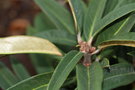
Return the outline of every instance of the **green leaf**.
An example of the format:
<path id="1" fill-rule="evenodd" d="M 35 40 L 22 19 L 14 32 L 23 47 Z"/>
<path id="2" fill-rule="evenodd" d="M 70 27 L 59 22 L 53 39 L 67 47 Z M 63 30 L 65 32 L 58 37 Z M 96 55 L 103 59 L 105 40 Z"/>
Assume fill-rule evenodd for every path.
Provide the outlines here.
<path id="1" fill-rule="evenodd" d="M 126 16 L 125 15 L 134 11 L 135 11 L 135 3 L 133 3 L 131 4 L 125 5 L 111 12 L 105 16 L 104 15 L 103 19 L 100 20 L 96 25 L 95 29 L 92 31 L 94 31 L 92 35 L 95 36 L 96 35 L 104 28 L 108 25 L 115 21 L 116 20 L 122 17 L 122 16 Z"/>
<path id="2" fill-rule="evenodd" d="M 10 57 L 11 62 L 13 70 L 17 77 L 21 80 L 23 80 L 30 77 L 29 73 L 28 72 L 24 66 L 14 57 Z"/>
<path id="3" fill-rule="evenodd" d="M 107 0 L 98 0 L 100 1 L 96 0 L 91 0 L 89 6 L 88 7 L 88 11 L 86 13 L 84 24 L 84 34 L 87 40 L 89 40 L 93 34 L 94 30 L 94 29 L 96 26 L 97 22 L 99 22 L 99 21 L 102 17 L 105 5 L 106 1 Z"/>
<path id="4" fill-rule="evenodd" d="M 121 63 L 123 64 L 119 64 L 113 65 L 110 67 L 110 72 L 105 71 L 104 75 L 103 90 L 110 90 L 115 88 L 118 87 L 130 84 L 131 83 L 134 81 L 135 81 L 135 72 L 133 66 L 129 64 Z"/>
<path id="5" fill-rule="evenodd" d="M 37 31 L 37 33 L 42 31 L 52 29 L 56 29 L 56 27 L 46 14 L 42 13 L 40 13 L 35 17 L 34 26 Z"/>
<path id="6" fill-rule="evenodd" d="M 135 2 L 135 0 L 107 0 L 106 6 L 104 12 L 104 16 L 108 14 L 110 12 L 117 9 L 122 6 L 133 3 Z"/>
<path id="7" fill-rule="evenodd" d="M 51 77 L 52 73 L 43 73 L 45 74 L 40 74 L 33 76 L 18 83 L 7 89 L 8 90 L 37 90 L 42 87 L 44 86 L 48 86 L 47 85 Z"/>
<path id="8" fill-rule="evenodd" d="M 135 51 L 130 51 L 132 52 L 128 52 L 127 54 L 133 57 L 135 56 Z"/>
<path id="9" fill-rule="evenodd" d="M 72 73 L 71 74 L 72 76 L 69 76 L 62 86 L 63 87 L 69 87 L 69 86 L 74 84 L 75 82 L 76 84 L 76 76 L 73 76 Z M 63 88 L 60 89 L 63 90 Z M 74 72 L 74 71 L 73 70 L 73 72 Z"/>
<path id="10" fill-rule="evenodd" d="M 59 90 L 62 85 L 70 73 L 74 68 L 77 63 L 81 58 L 83 54 L 80 52 L 74 51 L 72 51 L 68 53 L 61 61 L 58 65 L 54 72 L 52 77 L 49 83 L 48 88 L 47 90 Z"/>
<path id="11" fill-rule="evenodd" d="M 132 4 L 130 3 L 135 3 L 135 0 L 123 0 L 123 3 L 122 1 L 121 6 L 123 5 Z"/>
<path id="12" fill-rule="evenodd" d="M 108 59 L 106 58 L 105 58 L 100 62 L 102 63 L 100 63 L 103 68 L 108 67 L 110 67 L 110 63 Z"/>
<path id="13" fill-rule="evenodd" d="M 37 4 L 43 11 L 50 19 L 57 27 L 58 29 L 67 30 L 71 33 L 74 34 L 75 33 L 74 30 L 74 25 L 73 20 L 69 12 L 63 7 L 56 2 L 57 1 L 51 0 L 35 0 L 35 1 Z"/>
<path id="14" fill-rule="evenodd" d="M 106 15 L 110 12 L 117 9 L 122 6 L 126 4 L 129 4 L 129 2 L 127 2 L 127 0 L 107 0 L 106 7 L 105 8 L 104 15 Z M 129 1 L 131 0 L 128 0 Z"/>
<path id="15" fill-rule="evenodd" d="M 0 54 L 12 54 L 27 53 L 43 53 L 50 54 L 61 55 L 61 54 L 57 48 L 52 43 L 47 40 L 41 38 L 30 36 L 25 36 L 21 35 L 23 36 L 12 36 L 4 38 L 0 38 L 0 48 L 1 46 L 0 50 Z"/>
<path id="16" fill-rule="evenodd" d="M 30 26 L 27 27 L 26 35 L 27 34 L 28 35 L 32 35 L 36 33 L 37 33 L 37 31 L 34 27 L 30 25 Z"/>
<path id="17" fill-rule="evenodd" d="M 0 62 L 0 87 L 5 90 L 6 89 L 15 84 L 20 80 L 16 77 L 15 76 L 4 64 Z"/>
<path id="18" fill-rule="evenodd" d="M 109 12 L 113 11 L 119 2 L 120 1 L 124 1 L 122 0 L 107 0 L 106 6 L 104 12 L 104 16 L 108 14 Z"/>
<path id="19" fill-rule="evenodd" d="M 102 86 L 103 76 L 103 72 L 102 67 L 101 67 L 99 62 L 94 62 L 90 67 L 86 67 L 81 64 L 78 64 L 76 68 L 77 74 L 77 86 L 78 90 L 102 90 Z"/>
<path id="20" fill-rule="evenodd" d="M 122 33 L 129 32 L 135 23 L 134 17 L 135 19 L 135 14 L 134 14 L 132 15 L 131 15 L 118 22 L 115 23 L 109 27 L 99 34 L 97 39 L 96 44 L 97 45 L 103 41 L 107 40 L 107 39 L 111 38 L 116 35 L 120 33 Z"/>
<path id="21" fill-rule="evenodd" d="M 38 73 L 42 73 L 54 71 L 54 69 L 51 63 L 52 58 L 49 57 L 53 57 L 53 56 L 48 57 L 50 56 L 49 55 L 39 54 L 30 54 L 30 57 L 31 61 L 35 68 L 37 72 Z"/>
<path id="22" fill-rule="evenodd" d="M 81 0 L 68 0 L 72 13 L 74 19 L 75 25 L 75 26 L 77 30 L 78 32 L 78 30 L 81 31 L 83 26 L 84 16 L 86 10 L 86 6 L 84 2 Z"/>
<path id="23" fill-rule="evenodd" d="M 133 32 L 129 32 L 127 33 L 123 33 L 116 35 L 113 37 L 107 40 L 106 40 L 99 44 L 99 48 L 101 49 L 106 48 L 110 46 L 116 46 L 120 45 L 125 46 L 135 47 L 135 33 Z"/>
<path id="24" fill-rule="evenodd" d="M 98 56 L 100 59 L 107 58 L 113 55 L 114 53 L 114 48 L 107 48 L 105 49 L 101 52 L 100 53 Z"/>
<path id="25" fill-rule="evenodd" d="M 125 57 L 126 57 L 128 56 L 124 55 L 125 56 L 124 58 L 122 53 L 118 53 L 122 55 L 118 57 L 117 58 L 119 63 L 125 63 L 129 64 L 129 63 L 128 59 L 127 61 Z M 126 53 L 123 51 L 122 51 L 122 52 Z"/>
<path id="26" fill-rule="evenodd" d="M 47 90 L 47 85 L 49 84 L 45 85 L 41 87 L 34 89 L 37 90 Z"/>
<path id="27" fill-rule="evenodd" d="M 68 32 L 61 30 L 49 30 L 47 31 L 41 32 L 34 35 L 35 36 L 39 37 L 44 38 L 56 44 L 65 45 L 73 46 L 77 45 L 76 38 L 76 36 L 71 34 Z"/>

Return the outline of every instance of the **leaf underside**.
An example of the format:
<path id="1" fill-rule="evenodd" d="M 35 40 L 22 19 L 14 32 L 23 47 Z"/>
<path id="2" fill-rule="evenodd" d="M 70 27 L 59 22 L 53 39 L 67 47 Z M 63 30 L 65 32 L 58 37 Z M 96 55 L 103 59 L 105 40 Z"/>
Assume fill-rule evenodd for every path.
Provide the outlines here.
<path id="1" fill-rule="evenodd" d="M 81 0 L 68 0 L 72 13 L 74 20 L 76 30 L 81 32 L 83 25 L 84 15 L 86 10 L 86 6 L 84 2 Z"/>
<path id="2" fill-rule="evenodd" d="M 13 36 L 4 38 L 0 38 L 0 48 L 1 46 L 0 50 L 0 54 L 12 54 L 27 53 L 41 53 L 50 54 L 61 55 L 61 54 L 57 48 L 57 47 L 47 40 L 41 38 L 30 36 L 25 36 L 21 35 L 23 36 Z"/>
<path id="3" fill-rule="evenodd" d="M 123 33 L 116 35 L 113 37 L 107 40 L 106 40 L 99 44 L 99 48 L 104 49 L 102 48 L 106 48 L 110 46 L 116 46 L 120 45 L 125 46 L 135 47 L 135 33 L 133 32 L 129 32 L 127 33 Z"/>

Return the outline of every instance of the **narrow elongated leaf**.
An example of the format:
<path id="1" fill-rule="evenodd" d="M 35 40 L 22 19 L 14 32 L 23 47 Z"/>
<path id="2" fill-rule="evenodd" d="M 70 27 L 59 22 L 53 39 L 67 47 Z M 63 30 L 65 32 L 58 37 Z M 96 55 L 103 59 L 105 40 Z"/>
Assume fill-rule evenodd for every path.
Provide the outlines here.
<path id="1" fill-rule="evenodd" d="M 135 47 L 135 33 L 134 32 L 130 32 L 128 33 L 124 33 L 116 35 L 113 37 L 109 39 L 104 41 L 101 43 L 100 42 L 99 48 L 102 48 L 100 49 L 105 48 L 110 46 L 123 45 L 121 46 L 126 46 Z"/>
<path id="2" fill-rule="evenodd" d="M 94 29 L 97 23 L 97 21 L 98 23 L 101 18 L 103 14 L 103 11 L 105 6 L 106 0 L 98 0 L 100 1 L 96 0 L 91 0 L 89 6 L 88 5 L 88 10 L 85 17 L 84 26 L 84 34 L 87 40 L 90 38 L 91 38 L 92 34 L 93 36 Z"/>
<path id="3" fill-rule="evenodd" d="M 79 64 L 79 66 L 78 64 L 76 68 L 77 70 L 77 86 L 78 90 L 102 90 L 102 86 L 103 76 L 103 72 L 102 68 L 99 63 L 100 62 L 95 62 L 89 67 L 84 67 L 84 66 Z"/>
<path id="4" fill-rule="evenodd" d="M 133 3 L 131 4 L 125 5 L 111 12 L 105 16 L 104 16 L 102 20 L 100 20 L 96 25 L 96 29 L 95 27 L 94 31 L 92 35 L 95 36 L 97 33 L 98 35 L 98 31 L 99 32 L 105 27 L 116 20 L 125 15 L 134 11 L 135 11 L 135 3 Z"/>
<path id="5" fill-rule="evenodd" d="M 0 87 L 5 90 L 11 86 L 15 84 L 20 80 L 16 77 L 15 76 L 4 64 L 0 62 Z"/>
<path id="6" fill-rule="evenodd" d="M 74 25 L 73 20 L 70 14 L 65 8 L 60 5 L 54 0 L 35 0 L 35 1 L 37 4 L 43 11 L 47 16 L 48 14 L 48 18 L 49 17 L 51 21 L 53 21 L 55 25 L 56 25 L 58 29 L 67 30 L 71 33 L 74 34 Z"/>
<path id="7" fill-rule="evenodd" d="M 58 65 L 54 72 L 52 77 L 49 83 L 48 89 L 46 90 L 59 90 L 62 85 L 68 76 L 69 74 L 73 69 L 77 63 L 81 58 L 83 54 L 80 52 L 74 51 L 72 51 L 68 53 L 61 61 Z"/>
<path id="8" fill-rule="evenodd" d="M 122 52 L 117 54 L 120 54 L 121 56 L 115 58 L 117 58 L 119 63 L 125 63 L 129 64 L 128 60 L 126 60 L 125 56 L 126 58 L 126 55 L 121 53 L 125 51 L 120 51 Z"/>
<path id="9" fill-rule="evenodd" d="M 43 73 L 45 74 L 41 74 L 33 76 L 18 83 L 7 89 L 8 90 L 37 90 L 42 87 L 44 86 L 48 86 L 47 85 L 51 77 L 52 73 Z"/>
<path id="10" fill-rule="evenodd" d="M 80 31 L 81 30 L 82 30 L 83 23 L 84 19 L 84 15 L 86 10 L 86 6 L 82 0 L 68 0 L 70 6 L 73 16 L 75 24 L 76 29 Z"/>
<path id="11" fill-rule="evenodd" d="M 128 17 L 127 17 L 119 22 L 116 23 L 106 29 L 98 35 L 98 37 L 96 41 L 96 45 L 97 45 L 103 41 L 107 40 L 107 39 L 111 38 L 116 35 L 120 33 L 122 33 L 129 32 L 135 23 L 135 19 L 134 21 L 135 17 L 135 14 L 132 15 Z"/>
<path id="12" fill-rule="evenodd" d="M 75 76 L 71 77 L 69 75 L 69 79 L 68 77 L 67 79 L 64 83 L 62 87 L 64 87 L 72 85 L 75 83 L 76 83 L 76 77 Z M 61 88 L 62 90 L 64 89 L 62 88 Z"/>
<path id="13" fill-rule="evenodd" d="M 127 54 L 134 57 L 135 55 L 135 51 L 130 51 L 132 52 L 128 52 Z"/>
<path id="14" fill-rule="evenodd" d="M 109 71 L 105 71 L 104 75 L 103 90 L 110 90 L 115 88 L 118 87 L 125 85 L 127 85 L 133 82 L 134 80 L 135 82 L 135 73 L 134 69 L 132 65 L 123 63 L 124 64 L 119 64 L 113 65 L 110 67 L 110 71 L 108 72 Z"/>
<path id="15" fill-rule="evenodd" d="M 106 9 L 105 7 L 104 15 L 106 15 L 110 12 L 117 9 L 122 6 L 133 3 L 135 2 L 134 0 L 107 0 Z"/>
<path id="16" fill-rule="evenodd" d="M 107 0 L 106 6 L 104 11 L 104 15 L 106 15 L 110 12 L 117 8 L 124 0 Z"/>
<path id="17" fill-rule="evenodd" d="M 1 46 L 0 50 L 0 54 L 11 54 L 26 53 L 43 53 L 52 54 L 61 55 L 61 53 L 59 51 L 52 43 L 47 40 L 41 38 L 30 36 L 25 36 L 21 35 L 23 36 L 13 36 L 4 38 L 0 38 L 0 48 Z"/>
<path id="18" fill-rule="evenodd" d="M 100 53 L 98 56 L 101 58 L 99 59 L 107 58 L 115 54 L 114 52 L 115 50 L 114 49 L 110 47 L 111 48 L 107 48 L 105 49 L 101 52 Z"/>
<path id="19" fill-rule="evenodd" d="M 28 72 L 24 66 L 14 57 L 10 57 L 11 63 L 12 63 L 12 67 L 17 77 L 21 80 L 23 80 L 30 77 L 29 73 Z"/>
<path id="20" fill-rule="evenodd" d="M 52 21 L 51 21 L 47 15 L 43 13 L 39 13 L 35 18 L 34 24 L 35 30 L 36 28 L 37 33 L 42 31 L 52 29 L 56 29 L 56 27 Z"/>
<path id="21" fill-rule="evenodd" d="M 39 37 L 44 38 L 56 44 L 64 45 L 75 46 L 77 44 L 76 40 L 76 36 L 71 34 L 70 33 L 63 30 L 49 30 L 47 31 L 41 32 L 34 35 L 34 36 L 38 36 Z"/>
<path id="22" fill-rule="evenodd" d="M 39 72 L 39 74 L 42 73 L 54 71 L 54 69 L 52 65 L 51 64 L 50 65 L 51 61 L 52 58 L 47 57 L 50 55 L 38 54 L 30 54 L 31 61 L 35 68 L 38 74 Z M 54 56 L 49 56 L 52 57 Z"/>
<path id="23" fill-rule="evenodd" d="M 135 0 L 123 0 L 123 3 L 122 1 L 121 6 L 133 3 L 135 3 Z"/>

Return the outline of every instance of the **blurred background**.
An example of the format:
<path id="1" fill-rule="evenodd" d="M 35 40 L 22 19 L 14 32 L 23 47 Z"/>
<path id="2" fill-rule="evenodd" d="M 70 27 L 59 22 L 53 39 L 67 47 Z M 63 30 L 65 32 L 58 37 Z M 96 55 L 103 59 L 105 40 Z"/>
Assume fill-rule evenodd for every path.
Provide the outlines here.
<path id="1" fill-rule="evenodd" d="M 34 2 L 33 0 L 0 0 L 0 37 L 2 37 L 14 35 L 24 35 L 26 32 L 27 27 L 31 24 L 32 24 L 34 18 L 39 11 L 40 13 L 40 10 Z M 31 75 L 35 75 L 36 73 L 31 63 L 30 62 L 29 57 L 27 55 L 23 54 L 19 55 L 15 55 L 18 59 L 19 60 L 23 63 L 30 73 Z M 10 69 L 12 69 L 10 64 L 9 57 L 10 56 L 5 56 L 0 59 L 0 60 L 6 64 Z"/>
<path id="2" fill-rule="evenodd" d="M 35 16 L 40 10 L 34 3 L 33 0 L 0 0 L 0 36 L 14 35 L 25 34 L 26 29 L 28 25 L 32 23 L 33 19 Z"/>

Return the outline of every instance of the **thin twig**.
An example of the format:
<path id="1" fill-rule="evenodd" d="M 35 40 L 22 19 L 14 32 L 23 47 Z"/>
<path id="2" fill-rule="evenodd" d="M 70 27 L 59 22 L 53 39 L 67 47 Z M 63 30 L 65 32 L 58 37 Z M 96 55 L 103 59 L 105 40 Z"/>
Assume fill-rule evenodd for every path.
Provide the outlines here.
<path id="1" fill-rule="evenodd" d="M 78 44 L 79 43 L 83 41 L 81 37 L 81 32 L 78 32 L 77 37 Z"/>
<path id="2" fill-rule="evenodd" d="M 92 46 L 93 37 L 91 37 L 88 41 L 88 45 Z"/>
<path id="3" fill-rule="evenodd" d="M 98 49 L 92 53 L 90 54 L 93 55 L 99 53 L 101 50 L 102 49 Z"/>

